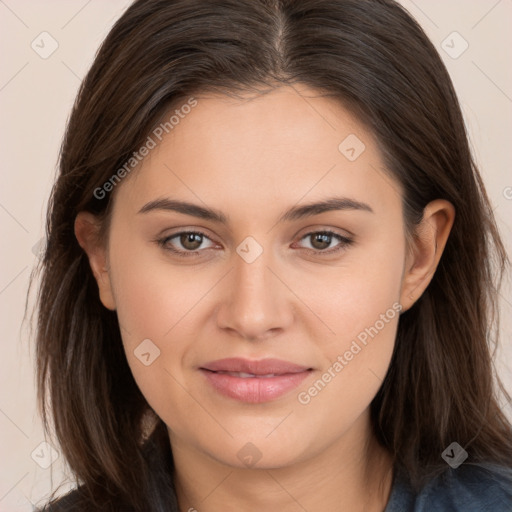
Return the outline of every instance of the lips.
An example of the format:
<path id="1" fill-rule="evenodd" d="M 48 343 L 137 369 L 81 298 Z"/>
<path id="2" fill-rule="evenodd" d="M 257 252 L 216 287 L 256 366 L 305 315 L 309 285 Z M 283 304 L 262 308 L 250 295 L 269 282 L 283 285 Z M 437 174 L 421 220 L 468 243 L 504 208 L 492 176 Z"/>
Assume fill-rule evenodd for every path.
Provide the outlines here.
<path id="1" fill-rule="evenodd" d="M 279 398 L 300 384 L 311 372 L 312 368 L 277 359 L 266 359 L 257 361 L 238 358 L 228 358 L 207 363 L 200 368 L 200 370 L 215 390 L 225 396 L 249 403 L 258 403 L 267 402 Z"/>
<path id="2" fill-rule="evenodd" d="M 215 372 L 230 372 L 251 374 L 255 376 L 274 375 L 279 375 L 302 372 L 311 368 L 282 360 L 276 359 L 250 360 L 239 358 L 228 358 L 207 363 L 201 368 Z"/>
<path id="3" fill-rule="evenodd" d="M 260 375 L 261 374 L 257 374 L 242 372 L 235 372 L 219 371 L 215 372 L 215 373 L 228 375 L 241 378 L 269 378 L 281 375 L 279 374 L 273 374 L 275 373 Z"/>

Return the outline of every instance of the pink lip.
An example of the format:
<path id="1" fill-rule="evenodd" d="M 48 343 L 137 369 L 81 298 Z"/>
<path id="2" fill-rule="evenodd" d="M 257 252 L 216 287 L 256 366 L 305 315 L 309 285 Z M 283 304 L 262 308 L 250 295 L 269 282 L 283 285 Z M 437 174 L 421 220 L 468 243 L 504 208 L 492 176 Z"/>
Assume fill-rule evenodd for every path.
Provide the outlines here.
<path id="1" fill-rule="evenodd" d="M 311 368 L 276 359 L 266 359 L 257 361 L 238 358 L 229 358 L 211 362 L 203 365 L 200 369 L 212 387 L 225 396 L 249 403 L 258 403 L 267 402 L 280 397 L 298 386 L 310 373 Z M 239 372 L 252 374 L 256 377 L 240 377 L 219 372 Z M 272 373 L 274 377 L 263 377 Z"/>

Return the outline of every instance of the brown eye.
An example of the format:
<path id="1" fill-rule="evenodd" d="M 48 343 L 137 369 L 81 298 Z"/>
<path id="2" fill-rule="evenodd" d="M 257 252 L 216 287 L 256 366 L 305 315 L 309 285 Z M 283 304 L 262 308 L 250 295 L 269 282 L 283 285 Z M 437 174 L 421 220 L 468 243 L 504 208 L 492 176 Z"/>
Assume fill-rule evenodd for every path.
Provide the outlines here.
<path id="1" fill-rule="evenodd" d="M 180 236 L 180 242 L 183 248 L 193 251 L 198 249 L 201 245 L 203 240 L 203 236 L 199 234 L 195 233 L 182 233 Z"/>
<path id="2" fill-rule="evenodd" d="M 310 236 L 311 244 L 314 249 L 322 250 L 328 248 L 332 240 L 332 235 L 324 233 L 316 233 L 311 235 Z"/>
<path id="3" fill-rule="evenodd" d="M 329 254 L 347 248 L 353 241 L 346 237 L 332 231 L 321 231 L 317 232 L 311 232 L 302 237 L 302 241 L 307 243 L 303 247 L 319 254 Z M 334 244 L 333 242 L 338 242 Z"/>
<path id="4" fill-rule="evenodd" d="M 177 255 L 182 256 L 197 256 L 206 249 L 211 249 L 215 245 L 209 237 L 202 232 L 188 231 L 183 231 L 156 241 L 160 247 Z"/>

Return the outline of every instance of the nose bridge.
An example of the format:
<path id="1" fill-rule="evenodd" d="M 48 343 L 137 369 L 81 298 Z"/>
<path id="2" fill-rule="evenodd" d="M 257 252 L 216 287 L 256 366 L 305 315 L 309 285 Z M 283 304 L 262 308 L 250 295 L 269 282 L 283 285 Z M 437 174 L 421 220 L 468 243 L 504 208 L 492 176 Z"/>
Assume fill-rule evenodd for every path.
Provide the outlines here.
<path id="1" fill-rule="evenodd" d="M 263 253 L 253 261 L 249 262 L 238 256 L 235 259 L 235 267 L 233 275 L 233 293 L 240 299 L 252 301 L 256 300 L 256 304 L 266 299 L 264 303 L 269 303 L 268 296 L 272 286 L 268 278 L 272 276 L 269 270 L 270 263 L 268 255 Z"/>
<path id="2" fill-rule="evenodd" d="M 268 268 L 274 264 L 271 246 L 271 238 L 267 237 L 262 242 L 262 236 L 258 236 L 258 240 L 251 236 L 247 236 L 236 248 L 236 254 L 233 254 L 234 272 L 234 281 L 235 293 L 245 295 L 249 298 L 254 294 L 265 294 L 267 290 L 265 288 L 272 285 L 269 282 L 269 276 L 270 272 Z"/>
<path id="3" fill-rule="evenodd" d="M 271 251 L 257 248 L 250 239 L 241 243 L 237 249 L 237 254 L 232 255 L 234 267 L 228 285 L 230 289 L 219 313 L 219 326 L 237 331 L 241 337 L 255 339 L 265 336 L 268 331 L 286 327 L 291 320 L 290 306 L 287 302 L 286 290 L 281 289 L 283 285 L 270 269 L 274 266 Z"/>

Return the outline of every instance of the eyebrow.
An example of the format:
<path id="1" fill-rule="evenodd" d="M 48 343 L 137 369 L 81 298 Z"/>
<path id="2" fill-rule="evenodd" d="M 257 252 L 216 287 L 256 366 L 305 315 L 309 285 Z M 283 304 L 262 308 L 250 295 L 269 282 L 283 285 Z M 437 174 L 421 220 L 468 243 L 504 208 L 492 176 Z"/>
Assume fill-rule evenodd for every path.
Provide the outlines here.
<path id="1" fill-rule="evenodd" d="M 312 203 L 300 206 L 295 206 L 286 211 L 280 218 L 278 222 L 299 220 L 308 217 L 314 216 L 328 211 L 341 210 L 353 210 L 364 211 L 374 213 L 372 208 L 368 204 L 345 197 L 332 197 L 320 202 Z M 142 207 L 138 213 L 142 214 L 154 211 L 174 211 L 180 213 L 223 224 L 229 224 L 229 219 L 225 214 L 218 210 L 183 201 L 166 198 L 160 198 L 149 202 Z"/>

